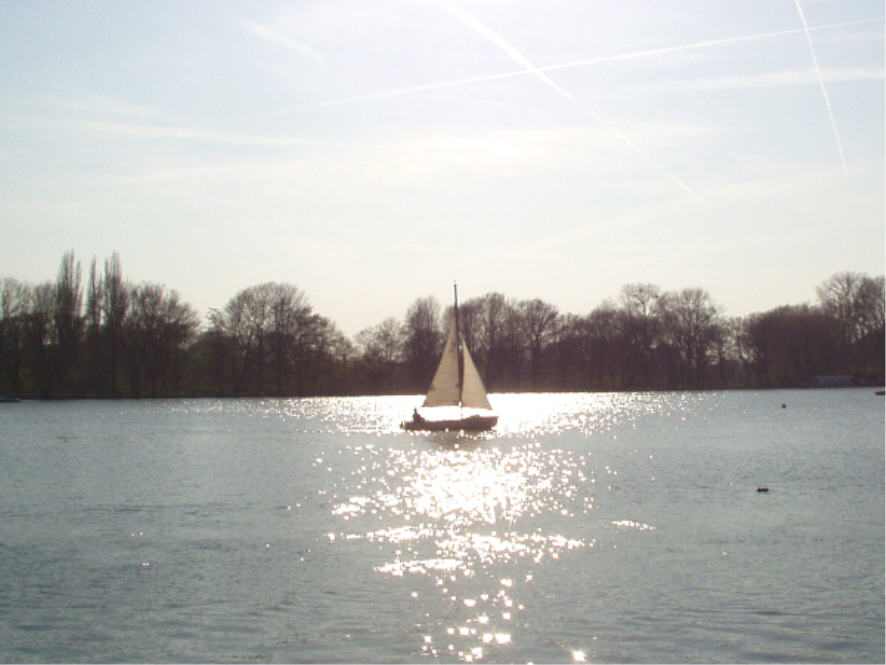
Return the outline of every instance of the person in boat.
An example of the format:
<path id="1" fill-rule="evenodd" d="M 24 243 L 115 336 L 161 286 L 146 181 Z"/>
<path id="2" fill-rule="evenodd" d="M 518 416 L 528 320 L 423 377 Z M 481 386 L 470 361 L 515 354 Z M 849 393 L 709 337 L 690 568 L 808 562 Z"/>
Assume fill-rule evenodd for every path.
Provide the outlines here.
<path id="1" fill-rule="evenodd" d="M 417 423 L 421 423 L 424 422 L 424 418 L 418 413 L 417 408 L 414 408 L 413 415 L 413 422 Z"/>

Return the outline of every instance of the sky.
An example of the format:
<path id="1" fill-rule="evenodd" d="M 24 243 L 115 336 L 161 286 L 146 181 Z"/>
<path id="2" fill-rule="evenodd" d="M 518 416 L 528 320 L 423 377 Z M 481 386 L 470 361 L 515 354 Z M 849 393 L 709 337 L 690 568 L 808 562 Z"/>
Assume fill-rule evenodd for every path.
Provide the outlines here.
<path id="1" fill-rule="evenodd" d="M 0 275 L 34 283 L 55 278 L 63 252 L 73 250 L 85 269 L 118 251 L 126 279 L 165 284 L 202 314 L 225 305 L 239 290 L 268 281 L 295 283 L 318 311 L 350 336 L 389 317 L 401 318 L 415 299 L 430 295 L 448 305 L 453 279 L 463 300 L 496 291 L 516 299 L 541 298 L 565 313 L 586 314 L 630 283 L 652 283 L 667 291 L 700 286 L 732 317 L 815 300 L 815 287 L 837 271 L 884 273 L 884 7 L 881 0 L 484 0 L 100 1 L 0 1 Z"/>

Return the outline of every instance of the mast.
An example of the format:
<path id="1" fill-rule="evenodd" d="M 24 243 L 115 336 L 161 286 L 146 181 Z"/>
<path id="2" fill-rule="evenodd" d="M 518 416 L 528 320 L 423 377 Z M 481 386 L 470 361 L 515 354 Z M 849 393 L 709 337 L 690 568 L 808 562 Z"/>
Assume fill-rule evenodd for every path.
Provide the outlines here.
<path id="1" fill-rule="evenodd" d="M 458 309 L 457 286 L 457 282 L 454 281 L 453 285 L 454 291 L 454 315 L 456 334 L 456 352 L 458 367 L 457 387 L 458 399 L 458 404 L 461 409 L 462 403 L 462 399 L 464 376 L 464 363 L 461 348 L 462 342 L 459 327 Z"/>

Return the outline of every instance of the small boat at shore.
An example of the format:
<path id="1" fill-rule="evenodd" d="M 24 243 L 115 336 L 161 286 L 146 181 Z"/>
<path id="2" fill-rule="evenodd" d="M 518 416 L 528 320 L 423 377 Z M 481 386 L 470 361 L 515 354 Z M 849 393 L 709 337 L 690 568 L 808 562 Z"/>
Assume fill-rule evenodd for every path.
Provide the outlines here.
<path id="1" fill-rule="evenodd" d="M 409 431 L 485 431 L 495 426 L 499 417 L 493 413 L 483 382 L 459 330 L 457 288 L 454 284 L 454 307 L 452 319 L 440 361 L 421 409 L 429 409 L 422 415 L 415 409 L 411 420 L 402 422 L 400 427 Z M 450 416 L 452 407 L 458 407 L 457 417 L 439 417 L 444 414 Z M 436 409 L 437 418 L 431 417 L 432 409 Z M 466 415 L 463 410 L 480 411 Z M 441 409 L 436 407 L 450 407 Z"/>

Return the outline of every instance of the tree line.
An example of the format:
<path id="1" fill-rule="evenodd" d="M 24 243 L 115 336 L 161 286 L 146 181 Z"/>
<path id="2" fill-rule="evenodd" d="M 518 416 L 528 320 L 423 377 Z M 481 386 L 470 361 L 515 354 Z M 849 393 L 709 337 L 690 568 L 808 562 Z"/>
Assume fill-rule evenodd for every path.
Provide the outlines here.
<path id="1" fill-rule="evenodd" d="M 204 319 L 174 291 L 155 283 L 134 284 L 124 279 L 119 256 L 115 253 L 100 266 L 93 258 L 84 282 L 81 265 L 72 251 L 63 255 L 56 279 L 32 286 L 11 278 L 0 279 L 0 395 L 23 397 L 301 396 L 424 392 L 433 374 L 452 312 L 431 296 L 415 300 L 402 319 L 388 318 L 348 339 L 332 321 L 314 311 L 306 294 L 294 285 L 270 282 L 246 288 L 233 296 L 221 309 L 212 309 Z M 604 302 L 585 315 L 562 313 L 541 299 L 515 300 L 495 291 L 464 302 L 458 307 L 461 329 L 489 391 L 597 391 L 786 387 L 815 385 L 816 377 L 839 375 L 865 385 L 883 383 L 884 358 L 884 277 L 841 271 L 817 287 L 817 304 L 788 305 L 742 317 L 727 317 L 708 292 L 698 287 L 666 292 L 651 284 L 625 284 L 617 300 Z"/>

